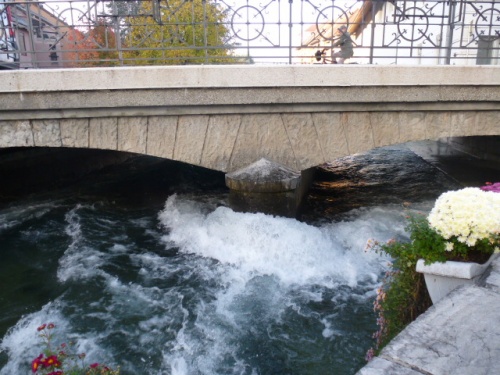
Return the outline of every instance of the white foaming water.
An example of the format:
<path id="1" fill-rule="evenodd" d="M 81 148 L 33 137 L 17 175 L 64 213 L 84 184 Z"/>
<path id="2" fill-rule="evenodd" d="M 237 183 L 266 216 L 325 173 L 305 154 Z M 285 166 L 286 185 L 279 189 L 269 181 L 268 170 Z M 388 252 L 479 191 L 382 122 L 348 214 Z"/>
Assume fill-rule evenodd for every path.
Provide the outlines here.
<path id="1" fill-rule="evenodd" d="M 284 311 L 292 311 L 299 316 L 313 319 L 315 315 L 301 306 L 310 302 L 321 302 L 324 298 L 322 290 L 318 291 L 317 287 L 333 290 L 342 285 L 348 288 L 345 292 L 338 291 L 340 301 L 349 299 L 353 290 L 363 284 L 360 300 L 373 297 L 378 280 L 387 263 L 387 259 L 375 253 L 365 251 L 367 239 L 375 238 L 386 241 L 395 232 L 404 233 L 400 207 L 394 210 L 377 209 L 359 213 L 353 221 L 330 224 L 319 228 L 291 219 L 260 214 L 238 213 L 224 207 L 220 207 L 206 214 L 196 203 L 171 196 L 158 217 L 167 231 L 162 240 L 169 246 L 177 246 L 180 252 L 216 260 L 219 266 L 212 266 L 211 271 L 219 274 L 222 287 L 215 293 L 216 299 L 210 305 L 199 305 L 196 317 L 195 329 L 182 328 L 178 333 L 172 350 L 164 353 L 164 365 L 177 375 L 193 373 L 212 374 L 220 372 L 235 374 L 259 371 L 238 357 L 238 337 L 243 337 L 257 326 L 270 327 L 281 322 Z M 339 334 L 335 328 L 335 316 L 328 315 L 318 320 L 324 327 L 322 334 L 327 340 Z M 232 357 L 230 368 L 220 366 Z"/>
<path id="2" fill-rule="evenodd" d="M 71 337 L 67 336 L 68 332 L 71 332 L 71 325 L 61 311 L 64 307 L 64 303 L 60 301 L 55 301 L 47 304 L 38 312 L 24 316 L 5 336 L 0 343 L 0 352 L 3 351 L 7 353 L 9 357 L 9 361 L 0 371 L 0 375 L 22 374 L 30 372 L 31 361 L 41 354 L 43 347 L 37 329 L 43 324 L 53 323 L 56 326 L 52 332 L 54 336 L 52 342 L 52 348 L 58 348 L 62 343 L 75 342 L 75 346 L 70 349 L 76 353 L 85 353 L 89 363 L 95 362 L 101 358 L 100 354 L 104 350 L 91 338 L 80 337 L 72 333 Z"/>
<path id="3" fill-rule="evenodd" d="M 6 352 L 9 356 L 9 361 L 0 371 L 0 375 L 27 373 L 30 367 L 30 363 L 29 359 L 34 359 L 41 353 L 39 343 L 39 339 L 37 336 L 37 328 L 45 323 L 51 322 L 55 324 L 59 327 L 64 327 L 65 323 L 54 304 L 49 303 L 40 312 L 23 317 L 16 325 L 15 327 L 8 332 L 0 343 L 0 351 Z M 27 371 L 21 371 L 24 367 Z"/>
<path id="4" fill-rule="evenodd" d="M 62 283 L 99 281 L 101 292 L 86 310 L 75 309 L 70 316 L 63 316 L 64 303 L 73 304 L 62 295 L 59 302 L 47 305 L 39 312 L 25 317 L 4 338 L 0 348 L 9 353 L 9 361 L 0 374 L 16 373 L 29 367 L 29 360 L 40 354 L 32 352 L 36 345 L 36 327 L 50 320 L 70 332 L 74 329 L 69 322 L 79 321 L 80 316 L 100 322 L 100 331 L 76 335 L 79 347 L 98 362 L 103 355 L 108 362 L 121 364 L 125 373 L 188 375 L 193 374 L 258 374 L 262 370 L 244 352 L 258 352 L 260 337 L 296 350 L 302 346 L 302 329 L 291 326 L 291 321 L 304 319 L 318 325 L 318 331 L 306 340 L 334 340 L 345 335 L 345 329 L 337 326 L 337 316 L 330 311 L 320 312 L 311 310 L 308 304 L 348 305 L 349 300 L 365 302 L 372 297 L 387 260 L 376 253 L 365 252 L 366 241 L 372 237 L 384 241 L 396 233 L 403 234 L 401 209 L 381 208 L 354 212 L 350 220 L 317 227 L 290 219 L 260 214 L 237 213 L 223 206 L 211 211 L 202 204 L 172 196 L 158 216 L 166 232 L 161 239 L 167 246 L 168 256 L 145 249 L 133 252 L 134 245 L 129 243 L 111 220 L 108 224 L 100 218 L 99 232 L 103 231 L 110 242 L 99 251 L 89 235 L 83 216 L 88 206 L 78 206 L 66 213 L 66 230 L 71 242 L 59 262 L 58 279 Z M 134 282 L 126 282 L 104 270 L 113 257 L 127 257 L 133 266 L 127 272 L 137 274 Z M 99 348 L 99 340 L 116 335 L 136 357 L 133 361 L 121 356 L 113 359 L 114 347 Z M 145 367 L 142 362 L 159 355 L 156 367 Z M 148 228 L 147 220 L 141 220 L 136 225 Z M 151 238 L 157 239 L 159 234 L 150 228 Z M 172 253 L 172 248 L 178 249 L 179 256 Z"/>
<path id="5" fill-rule="evenodd" d="M 5 209 L 0 212 L 0 233 L 5 230 L 16 227 L 29 220 L 35 218 L 40 218 L 48 213 L 58 205 L 53 202 L 51 203 L 46 203 L 10 208 Z"/>
<path id="6" fill-rule="evenodd" d="M 43 347 L 40 339 L 37 335 L 37 328 L 41 325 L 49 322 L 55 325 L 53 332 L 54 336 L 52 347 L 57 349 L 63 343 L 73 342 L 75 344 L 70 348 L 71 352 L 76 354 L 85 353 L 86 362 L 90 363 L 101 362 L 103 357 L 104 349 L 99 346 L 94 337 L 84 337 L 76 334 L 66 335 L 71 331 L 71 327 L 68 321 L 61 313 L 61 306 L 57 303 L 49 303 L 39 312 L 25 316 L 15 326 L 4 338 L 0 345 L 0 350 L 6 352 L 9 356 L 10 360 L 0 371 L 0 375 L 23 374 L 30 372 L 31 365 L 31 361 L 41 354 Z"/>
<path id="7" fill-rule="evenodd" d="M 165 209 L 159 215 L 160 221 L 170 232 L 164 236 L 164 242 L 176 244 L 184 252 L 215 259 L 221 263 L 230 265 L 239 271 L 239 277 L 246 281 L 256 275 L 274 275 L 285 285 L 317 283 L 331 285 L 332 280 L 354 287 L 358 282 L 381 272 L 379 262 L 374 261 L 374 256 L 364 253 L 366 242 L 376 234 L 377 221 L 360 219 L 361 226 L 351 223 L 332 224 L 326 227 L 319 228 L 291 219 L 260 214 L 237 213 L 228 208 L 220 207 L 208 214 L 204 214 L 190 202 L 180 201 L 175 195 L 168 199 Z"/>
<path id="8" fill-rule="evenodd" d="M 87 279 L 100 272 L 99 267 L 105 263 L 104 254 L 96 250 L 91 246 L 86 243 L 86 239 L 82 233 L 78 211 L 84 208 L 78 204 L 74 209 L 70 210 L 66 215 L 66 220 L 68 224 L 66 228 L 66 233 L 71 239 L 71 243 L 63 256 L 59 261 L 60 266 L 57 273 L 58 279 L 62 282 L 72 279 Z"/>

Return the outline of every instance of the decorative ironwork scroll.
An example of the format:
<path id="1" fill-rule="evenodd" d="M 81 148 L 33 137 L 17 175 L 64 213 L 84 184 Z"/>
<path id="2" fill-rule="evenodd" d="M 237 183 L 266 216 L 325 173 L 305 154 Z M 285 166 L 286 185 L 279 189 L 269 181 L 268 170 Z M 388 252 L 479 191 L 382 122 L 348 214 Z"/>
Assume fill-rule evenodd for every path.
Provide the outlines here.
<path id="1" fill-rule="evenodd" d="M 226 0 L 48 0 L 44 1 L 0 0 L 0 68 L 90 67 L 95 66 L 169 64 L 328 63 L 331 52 L 339 48 L 340 26 L 345 25 L 354 45 L 354 55 L 348 62 L 363 64 L 498 64 L 500 45 L 500 0 L 402 1 L 367 0 Z"/>

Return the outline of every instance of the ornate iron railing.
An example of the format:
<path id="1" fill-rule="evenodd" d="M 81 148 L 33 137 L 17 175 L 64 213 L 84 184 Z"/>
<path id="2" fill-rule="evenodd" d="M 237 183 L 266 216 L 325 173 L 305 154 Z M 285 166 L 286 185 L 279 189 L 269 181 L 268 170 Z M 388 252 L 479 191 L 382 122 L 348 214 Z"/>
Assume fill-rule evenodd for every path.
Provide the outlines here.
<path id="1" fill-rule="evenodd" d="M 500 63 L 500 0 L 451 1 L 313 0 L 171 0 L 84 0 L 66 1 L 56 0 L 38 1 L 0 0 L 0 67 L 20 68 L 80 67 L 93 66 L 175 64 L 318 63 L 331 63 L 331 52 L 342 46 L 335 46 L 341 34 L 339 28 L 345 24 L 353 42 L 354 54 L 346 62 L 364 64 L 452 64 L 463 65 Z"/>

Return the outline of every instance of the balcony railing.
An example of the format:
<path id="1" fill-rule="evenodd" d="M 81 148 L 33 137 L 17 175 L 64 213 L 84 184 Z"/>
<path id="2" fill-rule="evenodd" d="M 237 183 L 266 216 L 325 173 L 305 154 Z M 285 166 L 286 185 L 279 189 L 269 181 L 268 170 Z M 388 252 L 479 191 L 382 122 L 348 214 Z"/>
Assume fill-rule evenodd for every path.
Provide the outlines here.
<path id="1" fill-rule="evenodd" d="M 0 0 L 0 68 L 34 68 L 154 65 L 280 63 L 285 64 L 319 64 L 332 62 L 331 54 L 342 46 L 335 46 L 341 35 L 340 26 L 345 25 L 352 41 L 354 53 L 345 63 L 370 64 L 453 64 L 457 65 L 500 64 L 500 0 L 456 1 L 306 0 L 158 0 L 64 1 L 58 0 L 36 1 Z"/>

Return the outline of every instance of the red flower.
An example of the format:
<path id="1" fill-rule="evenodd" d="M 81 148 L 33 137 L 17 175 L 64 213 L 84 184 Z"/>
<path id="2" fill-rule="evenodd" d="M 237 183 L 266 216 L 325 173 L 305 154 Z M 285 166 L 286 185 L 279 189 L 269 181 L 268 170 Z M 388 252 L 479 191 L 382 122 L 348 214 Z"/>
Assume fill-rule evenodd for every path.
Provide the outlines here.
<path id="1" fill-rule="evenodd" d="M 59 370 L 55 371 L 54 371 L 47 374 L 48 375 L 62 375 L 64 374 L 63 371 Z"/>
<path id="2" fill-rule="evenodd" d="M 59 367 L 61 366 L 61 362 L 58 359 L 56 355 L 52 355 L 42 360 L 41 362 L 44 368 L 52 367 Z"/>
<path id="3" fill-rule="evenodd" d="M 32 363 L 31 368 L 33 373 L 36 373 L 39 367 L 42 362 L 43 354 L 41 354 L 36 358 L 32 361 Z"/>
<path id="4" fill-rule="evenodd" d="M 45 324 L 43 324 L 37 328 L 37 331 L 41 331 L 45 329 L 47 325 Z"/>
<path id="5" fill-rule="evenodd" d="M 90 364 L 89 367 L 93 369 L 94 368 L 96 368 L 100 365 L 97 363 L 92 363 L 94 364 Z"/>
<path id="6" fill-rule="evenodd" d="M 49 323 L 47 327 L 48 329 L 52 329 L 56 327 L 55 326 L 53 323 Z"/>

